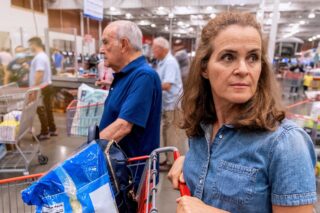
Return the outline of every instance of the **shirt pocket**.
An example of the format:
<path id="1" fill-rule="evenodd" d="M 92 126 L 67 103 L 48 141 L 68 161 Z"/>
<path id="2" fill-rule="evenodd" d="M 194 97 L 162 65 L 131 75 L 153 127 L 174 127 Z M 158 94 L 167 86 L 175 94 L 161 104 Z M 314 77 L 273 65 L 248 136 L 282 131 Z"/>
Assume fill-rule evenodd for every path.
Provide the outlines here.
<path id="1" fill-rule="evenodd" d="M 213 199 L 219 199 L 222 203 L 227 202 L 231 204 L 239 206 L 243 206 L 247 204 L 252 199 L 255 192 L 256 178 L 258 169 L 245 166 L 221 160 L 219 163 L 217 173 L 214 179 L 213 186 Z"/>

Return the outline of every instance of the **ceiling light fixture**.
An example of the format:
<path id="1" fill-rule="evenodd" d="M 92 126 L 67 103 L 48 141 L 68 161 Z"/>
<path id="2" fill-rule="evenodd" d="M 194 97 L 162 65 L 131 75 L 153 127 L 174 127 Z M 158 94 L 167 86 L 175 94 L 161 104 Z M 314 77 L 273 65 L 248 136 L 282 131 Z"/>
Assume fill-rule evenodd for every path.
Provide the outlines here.
<path id="1" fill-rule="evenodd" d="M 307 23 L 303 20 L 302 20 L 298 22 L 300 23 L 299 24 L 303 25 Z"/>
<path id="2" fill-rule="evenodd" d="M 169 12 L 168 17 L 172 19 L 173 17 L 174 19 L 174 13 L 170 13 Z"/>
<path id="3" fill-rule="evenodd" d="M 209 6 L 207 7 L 206 8 L 207 11 L 212 11 L 213 9 L 213 7 L 211 6 Z"/>
<path id="4" fill-rule="evenodd" d="M 211 15 L 210 13 L 210 18 L 213 19 L 216 17 L 216 14 L 212 13 Z"/>
<path id="5" fill-rule="evenodd" d="M 165 31 L 169 31 L 169 28 L 166 24 L 164 28 Z"/>
<path id="6" fill-rule="evenodd" d="M 133 17 L 131 13 L 126 13 L 125 15 L 126 19 L 132 19 Z"/>
<path id="7" fill-rule="evenodd" d="M 315 18 L 315 16 L 316 16 L 314 12 L 313 11 L 309 13 L 308 18 L 311 19 Z"/>
<path id="8" fill-rule="evenodd" d="M 154 28 L 156 27 L 156 24 L 152 23 L 154 24 L 151 24 L 151 27 Z"/>
<path id="9" fill-rule="evenodd" d="M 110 7 L 110 11 L 116 11 L 116 8 L 114 7 Z"/>
<path id="10" fill-rule="evenodd" d="M 310 42 L 314 40 L 311 38 L 308 39 L 309 43 Z"/>

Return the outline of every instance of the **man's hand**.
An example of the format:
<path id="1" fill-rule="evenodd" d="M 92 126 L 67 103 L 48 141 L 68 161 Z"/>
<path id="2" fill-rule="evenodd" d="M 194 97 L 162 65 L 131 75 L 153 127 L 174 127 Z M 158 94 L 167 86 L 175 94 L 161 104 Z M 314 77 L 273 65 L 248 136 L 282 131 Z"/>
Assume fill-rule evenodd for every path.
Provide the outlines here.
<path id="1" fill-rule="evenodd" d="M 226 211 L 215 208 L 211 206 L 207 205 L 199 199 L 194 197 L 186 196 L 185 196 L 178 198 L 176 201 L 178 204 L 177 208 L 176 213 L 227 213 Z"/>
<path id="2" fill-rule="evenodd" d="M 133 125 L 134 124 L 130 123 L 123 119 L 119 118 L 111 124 L 100 132 L 100 138 L 103 139 L 110 141 L 110 140 L 114 140 L 118 142 L 127 135 L 131 132 Z"/>
<path id="3" fill-rule="evenodd" d="M 171 83 L 163 83 L 162 86 L 162 90 L 169 91 L 171 88 Z"/>
<path id="4" fill-rule="evenodd" d="M 169 172 L 167 176 L 171 182 L 173 187 L 173 188 L 178 189 L 179 185 L 179 182 L 185 182 L 184 179 L 182 169 L 183 171 L 183 165 L 185 158 L 185 156 L 180 156 L 174 163 Z"/>

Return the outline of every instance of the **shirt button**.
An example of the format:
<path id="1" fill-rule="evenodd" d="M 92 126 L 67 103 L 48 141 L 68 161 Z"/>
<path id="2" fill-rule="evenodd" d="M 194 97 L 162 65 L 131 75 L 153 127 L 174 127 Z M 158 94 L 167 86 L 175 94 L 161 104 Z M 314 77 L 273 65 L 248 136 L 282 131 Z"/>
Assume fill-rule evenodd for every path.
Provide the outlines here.
<path id="1" fill-rule="evenodd" d="M 201 185 L 203 182 L 203 180 L 201 178 L 199 182 Z"/>
<path id="2" fill-rule="evenodd" d="M 219 137 L 219 139 L 222 139 L 223 137 L 224 136 L 220 134 Z"/>

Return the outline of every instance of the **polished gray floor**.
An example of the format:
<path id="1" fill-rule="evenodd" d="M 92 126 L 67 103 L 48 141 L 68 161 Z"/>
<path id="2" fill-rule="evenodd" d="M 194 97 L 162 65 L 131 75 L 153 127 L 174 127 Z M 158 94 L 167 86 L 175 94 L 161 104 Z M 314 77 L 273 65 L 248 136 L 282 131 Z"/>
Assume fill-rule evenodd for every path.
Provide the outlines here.
<path id="1" fill-rule="evenodd" d="M 65 159 L 78 147 L 85 141 L 85 137 L 73 136 L 67 136 L 66 129 L 66 121 L 65 114 L 61 113 L 55 113 L 55 119 L 58 129 L 59 133 L 59 137 L 53 137 L 49 140 L 41 142 L 41 151 L 44 155 L 48 156 L 49 160 L 48 164 L 43 166 L 38 163 L 37 159 L 34 159 L 30 167 L 30 174 L 33 174 L 47 171 L 52 167 Z M 179 196 L 178 192 L 172 189 L 170 184 L 166 177 L 166 173 L 160 173 L 160 181 L 158 187 L 157 206 L 160 212 L 175 212 L 176 204 L 175 200 Z M 295 113 L 299 113 L 304 114 L 308 111 L 309 107 L 308 105 L 301 105 L 291 110 Z M 17 176 L 21 176 L 21 173 L 15 173 L 11 174 L 0 174 L 0 179 Z M 27 135 L 23 140 L 23 144 L 30 144 L 35 142 L 31 139 L 31 135 Z M 36 130 L 39 130 L 39 123 L 38 118 L 35 118 L 34 127 L 35 125 Z M 319 213 L 320 213 L 320 202 L 318 202 L 315 207 Z M 286 105 L 295 102 L 292 100 L 286 100 Z"/>

